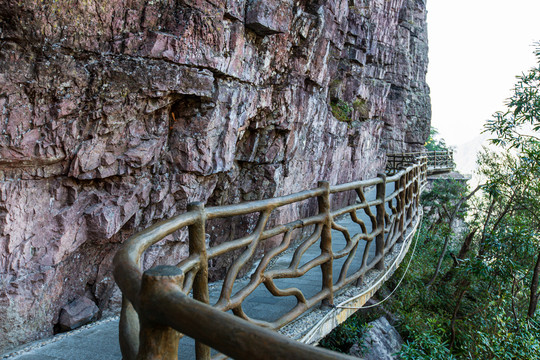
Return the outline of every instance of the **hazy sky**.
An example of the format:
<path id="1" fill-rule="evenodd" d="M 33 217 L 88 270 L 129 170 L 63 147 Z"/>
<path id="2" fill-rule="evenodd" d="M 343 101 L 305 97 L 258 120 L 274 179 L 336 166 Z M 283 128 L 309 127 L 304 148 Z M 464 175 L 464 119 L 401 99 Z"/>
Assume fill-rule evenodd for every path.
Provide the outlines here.
<path id="1" fill-rule="evenodd" d="M 494 112 L 504 109 L 504 100 L 510 96 L 516 75 L 532 67 L 536 62 L 532 44 L 540 40 L 540 0 L 427 0 L 430 59 L 428 80 L 431 90 L 433 117 L 432 123 L 451 146 L 466 142 L 479 135 L 483 124 Z"/>

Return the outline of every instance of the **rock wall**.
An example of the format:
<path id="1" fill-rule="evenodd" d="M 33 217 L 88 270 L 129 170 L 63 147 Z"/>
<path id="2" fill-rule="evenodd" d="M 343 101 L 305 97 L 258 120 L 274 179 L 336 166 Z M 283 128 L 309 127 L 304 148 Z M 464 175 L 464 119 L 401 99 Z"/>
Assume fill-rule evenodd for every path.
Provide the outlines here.
<path id="1" fill-rule="evenodd" d="M 393 360 L 400 359 L 400 356 L 396 354 L 401 350 L 403 342 L 401 335 L 398 332 L 390 323 L 385 316 L 381 316 L 381 317 L 369 323 L 367 327 L 367 331 L 363 334 L 361 342 L 353 345 L 349 351 L 349 355 L 365 360 Z"/>
<path id="2" fill-rule="evenodd" d="M 424 79 L 427 67 L 427 42 L 424 0 L 122 0 L 85 2 L 73 0 L 18 1 L 0 0 L 0 353 L 19 344 L 52 334 L 63 306 L 84 296 L 99 305 L 101 316 L 114 310 L 119 297 L 111 275 L 111 260 L 119 245 L 130 235 L 157 221 L 184 211 L 189 201 L 205 201 L 214 205 L 282 195 L 313 187 L 319 179 L 339 183 L 373 176 L 384 167 L 385 152 L 415 149 L 425 142 L 429 129 L 430 113 L 429 91 Z M 185 257 L 188 249 L 182 233 L 151 249 L 144 263 L 148 264 Z M 223 224 L 212 230 L 226 234 L 231 227 Z"/>

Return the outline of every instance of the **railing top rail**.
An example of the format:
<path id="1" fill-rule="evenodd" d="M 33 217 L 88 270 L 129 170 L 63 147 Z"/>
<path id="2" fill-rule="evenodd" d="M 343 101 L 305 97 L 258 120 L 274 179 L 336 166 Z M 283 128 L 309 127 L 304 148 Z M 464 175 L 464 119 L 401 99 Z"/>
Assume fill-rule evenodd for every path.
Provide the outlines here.
<path id="1" fill-rule="evenodd" d="M 398 169 L 404 165 L 409 164 L 421 156 L 427 158 L 427 162 L 430 173 L 447 171 L 452 170 L 455 166 L 453 158 L 453 150 L 449 149 L 450 150 L 436 151 L 416 152 L 393 154 L 387 154 L 387 169 L 391 171 Z"/>
<path id="2" fill-rule="evenodd" d="M 140 261 L 142 255 L 146 249 L 160 240 L 180 229 L 186 226 L 193 224 L 198 218 L 198 214 L 194 212 L 186 212 L 169 219 L 161 221 L 134 235 L 128 239 L 117 253 L 114 259 L 114 276 L 125 295 L 134 302 L 134 306 L 138 307 L 138 297 L 142 277 L 142 273 Z"/>
<path id="3" fill-rule="evenodd" d="M 311 198 L 319 196 L 325 191 L 320 187 L 314 189 L 302 191 L 297 193 L 278 197 L 261 200 L 257 200 L 236 204 L 212 207 L 208 207 L 205 211 L 209 219 L 242 215 L 254 212 L 259 212 L 269 208 L 274 208 L 302 201 Z"/>
<path id="4" fill-rule="evenodd" d="M 400 153 L 388 153 L 387 156 L 390 157 L 410 156 L 419 155 L 438 154 L 446 154 L 453 153 L 453 150 L 449 149 L 450 150 L 421 151 L 416 152 Z"/>
<path id="5" fill-rule="evenodd" d="M 159 312 L 166 315 L 167 325 L 193 338 L 198 339 L 204 343 L 211 344 L 213 348 L 236 359 L 258 359 L 263 360 L 286 359 L 310 360 L 314 359 L 327 360 L 352 360 L 357 358 L 301 343 L 272 331 L 250 323 L 230 314 L 218 310 L 208 305 L 190 298 L 183 293 L 179 287 L 170 287 L 165 294 L 162 290 L 157 293 L 159 297 L 153 300 L 160 304 Z M 159 270 L 153 272 L 158 276 L 162 276 Z M 180 269 L 175 269 L 179 273 L 183 276 Z M 243 335 L 249 335 L 248 341 Z M 158 316 L 156 320 L 160 320 L 163 318 Z"/>
<path id="6" fill-rule="evenodd" d="M 182 273 L 182 284 L 170 295 L 178 302 L 194 302 L 184 295 L 192 289 L 201 296 L 201 285 L 191 288 L 197 276 L 206 276 L 208 259 L 233 250 L 248 248 L 228 271 L 220 299 L 214 308 L 203 310 L 215 314 L 223 310 L 234 310 L 236 315 L 250 320 L 239 306 L 250 290 L 258 286 L 264 280 L 266 286 L 273 286 L 273 276 L 298 277 L 313 267 L 320 266 L 335 257 L 340 258 L 348 254 L 360 239 L 371 240 L 377 238 L 377 254 L 366 268 L 365 264 L 350 277 L 347 276 L 347 264 L 335 283 L 331 280 L 323 280 L 324 289 L 310 298 L 305 298 L 298 289 L 290 290 L 299 302 L 296 308 L 269 326 L 278 328 L 321 301 L 333 296 L 333 291 L 339 289 L 357 279 L 362 273 L 382 263 L 385 245 L 384 234 L 388 232 L 394 233 L 391 241 L 397 241 L 397 228 L 385 227 L 385 221 L 396 221 L 398 211 L 405 216 L 408 208 L 400 201 L 413 201 L 418 191 L 419 183 L 425 181 L 426 155 L 421 153 L 418 162 L 399 170 L 397 174 L 331 186 L 326 183 L 317 188 L 279 197 L 236 204 L 205 208 L 201 206 L 170 219 L 164 220 L 129 238 L 117 253 L 114 260 L 114 276 L 125 297 L 137 312 L 143 309 L 145 282 L 140 260 L 145 250 L 165 237 L 182 228 L 189 227 L 190 237 L 190 256 L 181 263 L 178 268 Z M 304 250 L 294 257 L 285 275 L 271 272 L 256 275 L 261 279 L 251 281 L 250 285 L 231 297 L 232 283 L 241 267 L 245 265 L 258 243 L 263 240 L 281 234 L 284 242 L 262 259 L 258 269 L 265 269 L 270 259 L 283 251 L 291 241 L 291 230 L 315 224 L 315 232 L 298 249 L 311 246 L 313 239 L 321 238 L 321 255 L 298 268 Z M 260 213 L 256 228 L 251 234 L 205 249 L 204 242 L 204 223 L 209 219 L 224 218 L 253 213 Z M 354 240 L 347 236 L 347 247 L 334 254 L 328 239 L 330 227 L 339 226 L 333 222 L 333 214 L 355 214 L 361 208 L 370 216 L 373 230 L 363 235 L 356 235 Z M 319 204 L 319 214 L 266 229 L 266 223 L 273 209 L 317 197 Z M 334 210 L 330 209 L 329 195 L 355 190 L 361 202 Z M 187 329 L 180 322 L 172 324 L 174 328 L 219 350 L 221 345 L 202 336 L 199 330 Z M 202 249 L 192 253 L 192 230 L 198 227 L 202 233 L 202 245 Z M 373 186 L 377 186 L 377 199 L 370 201 L 365 200 L 364 189 Z M 398 205 L 390 205 L 394 212 L 391 219 L 388 215 L 381 215 L 386 203 L 396 201 Z M 395 182 L 395 191 L 386 195 L 385 184 Z M 271 292 L 276 296 L 288 296 L 282 291 L 274 288 Z M 371 213 L 370 207 L 377 207 L 377 216 Z M 137 343 L 137 335 L 130 334 L 132 340 Z M 399 229 L 403 232 L 403 218 Z M 176 312 L 172 307 L 167 310 L 171 313 Z M 235 317 L 235 322 L 245 322 Z M 235 352 L 229 349 L 228 355 Z"/>
<path id="7" fill-rule="evenodd" d="M 237 204 L 208 207 L 204 209 L 207 219 L 237 216 L 262 211 L 269 208 L 275 208 L 312 198 L 319 196 L 324 192 L 324 188 L 320 187 L 278 197 L 260 200 L 255 200 Z M 161 239 L 182 228 L 193 224 L 200 215 L 196 211 L 187 212 L 159 222 L 141 232 L 134 235 L 124 243 L 124 247 L 119 251 L 129 252 L 133 251 L 134 254 L 141 254 L 150 246 Z M 347 191 L 363 187 L 367 187 L 379 184 L 383 181 L 377 177 L 370 179 L 357 181 L 330 186 L 330 193 L 333 194 Z M 420 165 L 414 164 L 387 178 L 386 182 L 391 182 L 396 180 L 404 173 Z"/>
<path id="8" fill-rule="evenodd" d="M 131 298 L 136 296 L 140 287 L 133 284 L 141 281 L 142 273 L 140 266 L 140 258 L 146 249 L 167 236 L 180 229 L 193 224 L 202 215 L 194 210 L 187 212 L 159 222 L 129 238 L 118 252 L 115 258 L 115 278 L 122 282 Z M 319 196 L 325 191 L 322 187 L 317 188 L 279 197 L 261 200 L 256 200 L 238 204 L 210 207 L 205 208 L 204 212 L 208 219 L 236 216 L 262 211 L 270 207 L 275 208 Z M 347 191 L 362 187 L 366 187 L 379 184 L 383 181 L 379 177 L 370 179 L 330 186 L 330 194 Z M 387 178 L 387 182 L 397 181 L 404 173 L 420 165 L 416 163 Z"/>

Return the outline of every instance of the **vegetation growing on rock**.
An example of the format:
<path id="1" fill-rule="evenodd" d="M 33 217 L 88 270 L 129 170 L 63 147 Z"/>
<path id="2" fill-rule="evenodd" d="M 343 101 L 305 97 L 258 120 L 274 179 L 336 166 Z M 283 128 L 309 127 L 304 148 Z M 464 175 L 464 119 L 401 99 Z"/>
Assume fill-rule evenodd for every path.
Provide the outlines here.
<path id="1" fill-rule="evenodd" d="M 355 120 L 361 121 L 365 121 L 369 119 L 369 108 L 366 100 L 361 98 L 357 98 L 351 103 L 344 101 L 339 99 L 331 102 L 331 107 L 332 113 L 335 118 L 340 121 L 349 123 Z"/>
<path id="2" fill-rule="evenodd" d="M 331 105 L 332 113 L 337 120 L 344 122 L 350 122 L 352 121 L 352 117 L 353 107 L 348 103 L 344 101 L 340 100 L 336 101 L 338 102 L 332 102 Z"/>

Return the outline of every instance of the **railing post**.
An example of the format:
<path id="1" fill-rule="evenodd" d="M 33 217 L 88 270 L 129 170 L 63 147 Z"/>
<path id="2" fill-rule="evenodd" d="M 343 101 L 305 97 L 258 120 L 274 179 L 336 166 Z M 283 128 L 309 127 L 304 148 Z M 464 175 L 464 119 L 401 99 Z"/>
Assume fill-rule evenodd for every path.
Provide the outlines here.
<path id="1" fill-rule="evenodd" d="M 322 277 L 322 289 L 329 289 L 329 296 L 322 301 L 322 306 L 325 307 L 333 305 L 333 267 L 332 236 L 331 232 L 332 222 L 330 211 L 330 186 L 328 181 L 318 181 L 318 188 L 324 188 L 324 193 L 318 197 L 318 206 L 320 214 L 325 214 L 325 219 L 322 230 L 320 246 L 322 254 L 330 254 L 330 259 L 321 265 Z"/>
<path id="2" fill-rule="evenodd" d="M 206 237 L 205 228 L 206 216 L 203 202 L 195 202 L 188 204 L 187 211 L 195 211 L 199 213 L 198 221 L 188 227 L 189 237 L 189 251 L 190 255 L 197 254 L 199 255 L 199 269 L 195 277 L 193 287 L 193 298 L 207 304 L 209 303 L 208 277 L 208 260 L 206 248 Z M 209 360 L 211 355 L 211 351 L 209 347 L 202 343 L 196 341 L 195 346 L 197 360 Z"/>
<path id="3" fill-rule="evenodd" d="M 400 192 L 398 198 L 397 197 L 399 216 L 399 226 L 400 236 L 398 240 L 400 243 L 404 241 L 405 221 L 406 212 L 405 209 L 405 201 L 406 197 L 405 190 L 405 173 L 400 178 L 398 182 L 398 188 Z"/>
<path id="4" fill-rule="evenodd" d="M 413 198 L 414 207 L 414 217 L 416 218 L 418 215 L 419 200 L 420 190 L 419 192 L 420 187 L 419 178 L 419 167 L 415 167 L 413 171 L 413 193 L 414 199 Z"/>
<path id="5" fill-rule="evenodd" d="M 386 210 L 385 206 L 386 190 L 386 175 L 380 172 L 377 176 L 382 179 L 381 183 L 377 184 L 376 191 L 376 197 L 380 202 L 376 207 L 376 212 L 377 228 L 378 234 L 376 237 L 376 257 L 381 257 L 381 260 L 376 264 L 375 268 L 379 270 L 384 270 L 385 266 L 384 263 L 385 233 L 385 214 Z"/>
<path id="6" fill-rule="evenodd" d="M 154 299 L 158 292 L 167 291 L 170 286 L 174 286 L 180 284 L 183 280 L 183 274 L 181 270 L 173 266 L 158 266 L 146 271 L 143 275 L 140 296 L 142 313 L 140 317 L 141 321 L 140 336 L 140 345 L 137 360 L 159 359 L 162 360 L 174 360 L 178 359 L 178 347 L 181 334 L 175 330 L 167 326 L 155 322 L 150 318 L 162 317 L 165 315 L 160 313 L 160 309 L 155 305 Z"/>
<path id="7" fill-rule="evenodd" d="M 130 301 L 123 294 L 122 299 L 122 305 L 119 324 L 119 341 L 123 359 L 128 360 L 135 360 L 139 349 L 139 335 L 140 331 L 139 318 L 137 313 Z"/>
<path id="8" fill-rule="evenodd" d="M 423 162 L 423 185 L 427 183 L 428 165 L 427 158 L 425 158 Z"/>
<path id="9" fill-rule="evenodd" d="M 406 179 L 407 195 L 406 203 L 408 206 L 407 222 L 409 222 L 409 220 L 412 220 L 414 214 L 413 201 L 413 190 L 412 171 L 408 171 Z"/>

